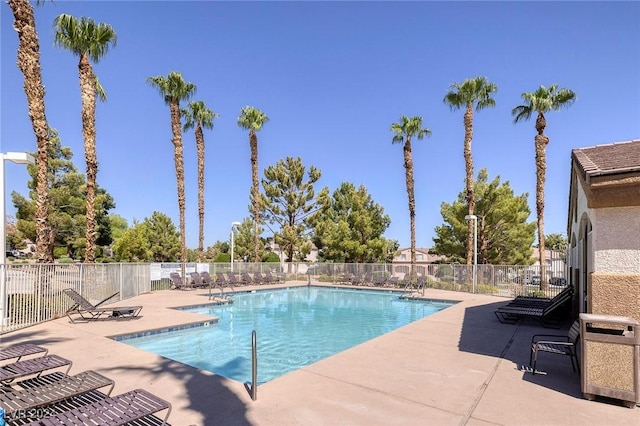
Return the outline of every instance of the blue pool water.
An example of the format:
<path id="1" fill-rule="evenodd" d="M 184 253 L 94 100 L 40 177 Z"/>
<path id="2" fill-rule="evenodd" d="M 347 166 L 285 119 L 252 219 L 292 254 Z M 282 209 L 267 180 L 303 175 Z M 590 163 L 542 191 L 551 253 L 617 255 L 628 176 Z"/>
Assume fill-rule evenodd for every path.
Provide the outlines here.
<path id="1" fill-rule="evenodd" d="M 293 288 L 235 294 L 233 304 L 200 306 L 185 310 L 220 318 L 209 325 L 133 338 L 119 338 L 122 342 L 225 377 L 243 382 L 251 381 L 251 331 L 256 330 L 258 354 L 258 382 L 263 383 L 352 347 L 448 307 L 455 303 L 443 301 L 420 301 L 399 299 L 399 293 L 317 287 L 299 287 Z"/>

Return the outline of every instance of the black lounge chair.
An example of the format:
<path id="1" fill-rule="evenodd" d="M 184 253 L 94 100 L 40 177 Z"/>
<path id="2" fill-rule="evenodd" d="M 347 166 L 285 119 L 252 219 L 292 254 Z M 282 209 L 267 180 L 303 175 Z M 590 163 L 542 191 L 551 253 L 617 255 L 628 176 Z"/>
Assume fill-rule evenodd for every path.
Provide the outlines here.
<path id="1" fill-rule="evenodd" d="M 71 315 L 76 314 L 85 321 L 104 319 L 131 319 L 137 317 L 142 309 L 142 306 L 124 306 L 102 307 L 98 305 L 93 305 L 81 295 L 71 288 L 63 289 L 63 293 L 74 301 L 74 305 L 65 312 L 73 324 L 75 321 Z"/>
<path id="2" fill-rule="evenodd" d="M 560 328 L 564 323 L 566 319 L 566 312 L 563 312 L 564 308 L 571 303 L 573 294 L 572 290 L 565 292 L 561 292 L 558 296 L 554 297 L 548 305 L 526 305 L 508 304 L 499 308 L 494 312 L 499 321 L 502 323 L 514 324 L 521 320 L 528 318 L 536 319 L 545 327 L 549 327 Z"/>
<path id="3" fill-rule="evenodd" d="M 24 344 L 19 344 L 9 347 L 0 350 L 0 361 L 10 360 L 11 359 L 16 358 L 14 362 L 20 361 L 20 359 L 24 356 L 39 354 L 43 356 L 48 354 L 48 349 L 29 343 Z"/>
<path id="4" fill-rule="evenodd" d="M 387 281 L 386 286 L 391 287 L 397 287 L 399 284 L 399 277 L 397 276 L 391 276 Z"/>
<path id="5" fill-rule="evenodd" d="M 93 371 L 89 370 L 72 376 L 65 375 L 52 381 L 39 385 L 26 387 L 23 389 L 7 389 L 0 393 L 0 405 L 4 410 L 6 415 L 10 418 L 17 412 L 28 412 L 47 405 L 56 403 L 82 394 L 100 389 L 107 386 L 110 386 L 106 395 L 110 395 L 115 385 L 114 381 Z"/>
<path id="6" fill-rule="evenodd" d="M 579 361 L 577 355 L 577 348 L 580 330 L 580 321 L 576 319 L 566 336 L 552 335 L 537 334 L 532 337 L 531 346 L 531 351 L 529 365 L 532 366 L 532 373 L 536 374 L 536 364 L 539 353 L 544 352 L 554 354 L 569 356 L 571 360 L 573 371 L 580 371 Z"/>
<path id="7" fill-rule="evenodd" d="M 228 279 L 227 278 L 224 273 L 220 272 L 217 272 L 216 274 L 216 278 L 215 283 L 218 285 L 225 285 L 229 283 Z"/>
<path id="8" fill-rule="evenodd" d="M 7 384 L 16 379 L 28 376 L 40 376 L 42 372 L 62 367 L 67 367 L 65 374 L 67 374 L 71 367 L 72 363 L 70 360 L 61 357 L 57 355 L 48 355 L 44 356 L 22 360 L 0 367 L 0 383 Z"/>
<path id="9" fill-rule="evenodd" d="M 238 285 L 242 285 L 243 283 L 235 274 L 234 272 L 227 272 L 227 283 L 232 286 Z"/>
<path id="10" fill-rule="evenodd" d="M 162 421 L 162 425 L 165 425 L 172 409 L 170 403 L 142 389 L 137 389 L 115 396 L 106 398 L 66 411 L 28 423 L 29 425 L 52 426 L 83 425 L 102 425 L 117 426 L 129 424 L 167 409 L 167 413 Z"/>
<path id="11" fill-rule="evenodd" d="M 191 274 L 190 272 L 191 280 L 191 286 L 194 287 L 204 287 L 207 285 L 204 281 L 201 276 L 198 272 L 192 272 Z"/>
<path id="12" fill-rule="evenodd" d="M 200 274 L 202 280 L 205 285 L 205 286 L 210 287 L 214 286 L 215 284 L 212 278 L 209 273 L 210 272 L 205 271 L 201 271 Z"/>
<path id="13" fill-rule="evenodd" d="M 240 278 L 243 285 L 249 285 L 254 284 L 254 280 L 253 279 L 247 272 L 241 274 L 241 278 Z"/>
<path id="14" fill-rule="evenodd" d="M 350 284 L 355 285 L 360 285 L 364 284 L 364 278 L 362 274 L 358 272 L 357 271 L 350 279 Z"/>
<path id="15" fill-rule="evenodd" d="M 372 280 L 372 284 L 375 286 L 377 286 L 381 287 L 386 285 L 387 281 L 386 274 L 382 273 L 384 274 L 379 274 L 374 276 Z"/>
<path id="16" fill-rule="evenodd" d="M 190 287 L 182 280 L 182 278 L 179 273 L 175 272 L 171 272 L 169 276 L 173 285 L 174 289 L 182 289 Z"/>
<path id="17" fill-rule="evenodd" d="M 264 275 L 264 279 L 266 283 L 272 284 L 274 283 L 278 283 L 281 281 L 278 275 L 273 275 L 270 270 L 267 270 Z"/>
<path id="18" fill-rule="evenodd" d="M 519 296 L 513 299 L 507 306 L 520 306 L 541 307 L 545 307 L 550 305 L 553 301 L 557 299 L 561 299 L 565 297 L 567 293 L 572 294 L 573 292 L 573 287 L 567 286 L 560 292 L 552 298 L 541 298 L 526 296 Z"/>
<path id="19" fill-rule="evenodd" d="M 258 284 L 262 284 L 266 283 L 265 278 L 260 272 L 255 272 L 254 275 L 254 283 Z"/>

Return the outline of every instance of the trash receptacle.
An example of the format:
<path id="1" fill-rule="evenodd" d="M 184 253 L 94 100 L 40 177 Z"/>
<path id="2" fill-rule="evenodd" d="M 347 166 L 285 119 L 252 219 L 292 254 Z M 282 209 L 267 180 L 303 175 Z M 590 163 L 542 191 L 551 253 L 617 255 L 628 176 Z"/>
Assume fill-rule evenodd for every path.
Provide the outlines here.
<path id="1" fill-rule="evenodd" d="M 633 318 L 609 315 L 582 313 L 580 317 L 581 329 L 581 348 L 582 368 L 581 387 L 584 397 L 591 400 L 597 395 L 621 400 L 627 406 L 631 408 L 640 403 L 640 323 Z"/>

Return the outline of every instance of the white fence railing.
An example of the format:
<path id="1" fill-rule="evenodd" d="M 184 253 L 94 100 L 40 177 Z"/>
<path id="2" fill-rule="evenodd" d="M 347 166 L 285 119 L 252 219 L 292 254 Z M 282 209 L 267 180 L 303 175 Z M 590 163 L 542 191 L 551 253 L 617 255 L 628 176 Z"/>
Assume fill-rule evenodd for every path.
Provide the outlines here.
<path id="1" fill-rule="evenodd" d="M 182 269 L 180 264 L 124 264 L 118 263 L 96 264 L 14 264 L 0 265 L 0 334 L 64 316 L 73 302 L 61 292 L 66 288 L 73 288 L 91 302 L 96 303 L 116 294 L 110 302 L 126 299 L 155 290 L 170 289 L 169 271 Z M 555 270 L 549 267 L 542 272 L 538 266 L 504 265 L 478 265 L 474 284 L 474 266 L 455 264 L 415 264 L 414 269 L 415 277 L 422 277 L 422 290 L 427 287 L 453 291 L 474 292 L 510 297 L 522 294 L 533 294 L 550 297 L 556 294 L 567 284 L 565 270 Z M 410 276 L 410 264 L 272 263 L 252 263 L 234 262 L 232 272 L 249 274 L 273 272 L 286 281 L 300 281 L 351 284 L 343 277 L 355 274 L 368 277 L 368 281 L 358 281 L 358 285 L 382 285 L 401 289 L 410 287 L 401 279 Z M 211 274 L 231 271 L 230 263 L 193 264 L 186 264 L 186 271 L 207 271 Z M 389 284 L 392 276 L 400 278 L 395 284 Z M 541 287 L 546 287 L 546 292 L 541 292 Z M 543 279 L 545 286 L 540 286 Z"/>

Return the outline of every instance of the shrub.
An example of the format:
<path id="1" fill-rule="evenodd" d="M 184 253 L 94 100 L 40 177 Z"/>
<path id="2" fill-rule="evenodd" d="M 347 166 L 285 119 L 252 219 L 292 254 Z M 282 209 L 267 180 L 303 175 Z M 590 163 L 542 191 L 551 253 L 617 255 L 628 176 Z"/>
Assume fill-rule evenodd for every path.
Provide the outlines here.
<path id="1" fill-rule="evenodd" d="M 477 293 L 486 294 L 493 294 L 495 289 L 494 288 L 493 286 L 487 285 L 478 285 L 477 288 Z"/>
<path id="2" fill-rule="evenodd" d="M 58 261 L 60 263 L 66 264 L 73 263 L 73 259 L 72 259 L 68 257 L 61 257 L 63 258 L 59 258 Z"/>

